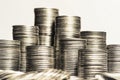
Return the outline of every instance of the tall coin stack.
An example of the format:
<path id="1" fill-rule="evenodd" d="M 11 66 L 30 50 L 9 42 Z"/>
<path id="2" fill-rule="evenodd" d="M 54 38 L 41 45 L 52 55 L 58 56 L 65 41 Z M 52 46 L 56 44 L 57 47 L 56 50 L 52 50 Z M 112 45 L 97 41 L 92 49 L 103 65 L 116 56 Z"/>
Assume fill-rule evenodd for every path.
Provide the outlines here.
<path id="1" fill-rule="evenodd" d="M 15 71 L 19 70 L 19 63 L 20 49 L 20 42 L 16 40 L 0 40 L 0 70 L 15 70 Z"/>
<path id="2" fill-rule="evenodd" d="M 102 73 L 102 72 L 106 72 L 107 70 L 107 57 L 106 42 L 106 32 L 96 31 L 82 31 L 81 34 L 81 38 L 85 39 L 87 40 L 87 44 L 86 49 L 84 49 L 81 53 L 82 58 L 82 62 L 81 66 L 85 68 L 83 70 L 84 75 L 83 73 L 82 77 L 89 80 L 91 77 L 91 79 L 94 78 L 95 74 Z"/>
<path id="3" fill-rule="evenodd" d="M 45 46 L 39 45 L 37 46 L 28 46 L 27 49 L 27 71 L 42 71 L 46 69 L 53 68 L 54 68 L 54 48 L 49 46 Z"/>
<path id="4" fill-rule="evenodd" d="M 38 27 L 34 26 L 30 26 L 20 25 L 14 25 L 13 28 L 13 39 L 16 40 L 22 41 L 21 42 L 21 58 L 20 62 L 21 60 L 20 65 L 20 71 L 24 71 L 25 73 L 26 69 L 26 46 L 37 45 L 38 43 L 38 31 L 39 33 Z"/>
<path id="5" fill-rule="evenodd" d="M 59 40 L 66 38 L 79 38 L 80 29 L 81 29 L 80 17 L 76 16 L 58 16 L 56 19 L 56 27 L 55 42 L 55 55 L 56 63 L 55 61 L 56 65 L 56 68 L 59 69 L 60 63 L 59 65 L 60 61 L 60 59 L 59 55 L 60 57 L 59 44 Z"/>
<path id="6" fill-rule="evenodd" d="M 120 45 L 118 43 L 117 45 L 115 44 L 113 45 L 109 45 L 107 46 L 108 52 L 108 72 L 115 73 L 120 73 Z"/>
<path id="7" fill-rule="evenodd" d="M 49 46 L 53 46 L 54 45 L 54 41 L 55 29 L 55 20 L 57 15 L 58 17 L 58 9 L 50 8 L 36 8 L 34 9 L 35 15 L 35 25 L 39 27 L 39 44 L 42 45 Z"/>
<path id="8" fill-rule="evenodd" d="M 84 49 L 85 48 L 86 40 L 85 40 L 78 38 L 68 38 L 64 39 L 61 39 L 60 42 L 60 48 L 61 52 L 60 50 L 61 56 L 61 62 L 60 66 L 61 64 L 61 69 L 67 71 L 71 73 L 71 76 L 77 76 L 78 74 L 78 62 L 79 64 L 78 59 L 78 53 L 80 49 Z"/>

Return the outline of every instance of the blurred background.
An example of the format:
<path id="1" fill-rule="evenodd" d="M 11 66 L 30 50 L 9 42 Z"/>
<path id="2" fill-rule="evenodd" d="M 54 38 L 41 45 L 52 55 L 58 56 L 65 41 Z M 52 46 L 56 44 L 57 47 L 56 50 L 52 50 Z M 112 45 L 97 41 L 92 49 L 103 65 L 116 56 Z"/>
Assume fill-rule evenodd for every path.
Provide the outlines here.
<path id="1" fill-rule="evenodd" d="M 34 8 L 39 7 L 57 8 L 59 9 L 60 15 L 73 15 L 80 16 L 81 18 L 82 26 L 82 31 L 85 30 L 102 31 L 106 31 L 107 33 L 107 43 L 110 44 L 120 44 L 120 35 L 119 37 L 120 31 L 120 0 L 0 0 L 0 39 L 12 39 L 12 25 L 18 25 L 22 24 L 23 25 L 34 25 Z"/>

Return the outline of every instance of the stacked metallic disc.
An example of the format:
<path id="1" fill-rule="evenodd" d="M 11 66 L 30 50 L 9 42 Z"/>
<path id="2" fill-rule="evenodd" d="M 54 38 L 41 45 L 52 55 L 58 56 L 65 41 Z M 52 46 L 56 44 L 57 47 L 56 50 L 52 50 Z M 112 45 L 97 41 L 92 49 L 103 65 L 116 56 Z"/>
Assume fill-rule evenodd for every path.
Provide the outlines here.
<path id="1" fill-rule="evenodd" d="M 45 46 L 40 45 L 36 46 L 28 46 L 27 49 L 27 71 L 40 71 L 51 68 L 54 68 L 54 48 L 49 46 Z"/>
<path id="2" fill-rule="evenodd" d="M 56 19 L 56 27 L 55 42 L 55 49 L 56 63 L 56 68 L 60 69 L 59 68 L 59 64 L 60 66 L 59 61 L 60 61 L 59 58 L 60 54 L 59 53 L 59 40 L 66 38 L 79 38 L 79 35 L 81 27 L 80 21 L 80 17 L 76 16 L 58 16 Z"/>
<path id="3" fill-rule="evenodd" d="M 106 72 L 107 70 L 107 57 L 106 42 L 106 32 L 96 31 L 83 31 L 79 34 L 81 34 L 81 38 L 85 39 L 87 40 L 87 44 L 86 49 L 84 49 L 81 53 L 80 51 L 82 58 L 81 57 L 82 61 L 81 67 L 82 66 L 84 71 L 82 72 L 84 73 L 79 75 L 79 76 L 89 80 L 90 78 L 94 78 L 95 74 L 102 73 L 102 72 Z"/>
<path id="4" fill-rule="evenodd" d="M 77 76 L 78 74 L 78 52 L 80 49 L 84 49 L 86 44 L 86 40 L 78 38 L 64 38 L 66 39 L 61 39 L 60 42 L 60 47 L 61 59 L 60 66 L 61 64 L 61 69 L 65 70 L 66 71 L 71 73 L 71 76 Z"/>
<path id="5" fill-rule="evenodd" d="M 39 44 L 38 43 L 38 33 L 39 31 L 37 26 L 32 26 L 18 25 L 14 25 L 13 28 L 13 38 L 14 40 L 18 40 L 21 41 L 21 55 L 20 70 L 22 71 L 26 71 L 26 46 L 35 45 Z"/>
<path id="6" fill-rule="evenodd" d="M 107 46 L 108 54 L 108 72 L 115 73 L 120 73 L 120 45 L 119 44 L 115 44 L 113 45 L 109 45 Z"/>
<path id="7" fill-rule="evenodd" d="M 79 80 L 81 79 L 77 79 L 73 78 L 74 79 L 71 78 L 69 73 L 65 71 L 53 69 L 47 69 L 41 72 L 35 71 L 28 72 L 26 73 L 17 71 L 7 70 L 0 70 L 0 80 Z"/>
<path id="8" fill-rule="evenodd" d="M 16 40 L 0 40 L 0 69 L 3 70 L 19 70 L 19 63 L 20 49 L 20 42 Z"/>
<path id="9" fill-rule="evenodd" d="M 55 27 L 55 20 L 57 15 L 58 17 L 58 9 L 52 8 L 36 8 L 34 9 L 35 15 L 35 25 L 39 27 L 39 44 L 42 45 L 49 46 L 53 46 L 54 45 L 54 41 Z"/>

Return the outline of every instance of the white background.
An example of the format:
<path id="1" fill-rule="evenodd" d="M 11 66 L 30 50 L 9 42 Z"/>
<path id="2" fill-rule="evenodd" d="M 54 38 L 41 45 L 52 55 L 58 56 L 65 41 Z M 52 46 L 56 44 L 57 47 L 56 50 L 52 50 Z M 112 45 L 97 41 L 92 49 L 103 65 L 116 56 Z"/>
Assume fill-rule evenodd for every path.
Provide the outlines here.
<path id="1" fill-rule="evenodd" d="M 49 7 L 58 8 L 60 12 L 60 15 L 73 15 L 80 16 L 82 19 L 82 30 L 87 30 L 102 31 L 106 31 L 107 33 L 107 43 L 110 44 L 120 44 L 120 0 L 0 0 L 0 39 L 12 39 L 12 25 L 20 25 L 18 24 L 27 25 L 34 25 L 34 8 L 37 7 Z"/>

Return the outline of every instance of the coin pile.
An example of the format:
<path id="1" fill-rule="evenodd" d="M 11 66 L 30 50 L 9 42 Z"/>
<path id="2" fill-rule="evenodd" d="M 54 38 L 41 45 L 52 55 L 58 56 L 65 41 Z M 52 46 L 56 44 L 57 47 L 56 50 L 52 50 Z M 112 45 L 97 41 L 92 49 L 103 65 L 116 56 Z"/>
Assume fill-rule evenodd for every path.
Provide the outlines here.
<path id="1" fill-rule="evenodd" d="M 66 39 L 61 39 L 60 42 L 60 49 L 61 57 L 60 55 L 61 59 L 61 63 L 60 61 L 61 69 L 71 73 L 71 76 L 77 76 L 78 74 L 78 52 L 80 49 L 84 49 L 85 47 L 86 40 L 85 40 L 78 38 L 64 38 Z"/>
<path id="2" fill-rule="evenodd" d="M 56 17 L 56 27 L 55 42 L 55 46 L 54 44 L 55 48 L 55 52 L 56 64 L 56 68 L 60 69 L 59 68 L 59 64 L 60 66 L 59 61 L 60 61 L 59 58 L 60 55 L 59 50 L 59 40 L 66 38 L 79 38 L 80 28 L 81 30 L 80 17 L 78 16 L 60 16 Z"/>
<path id="3" fill-rule="evenodd" d="M 45 70 L 41 72 L 36 71 L 34 72 L 27 72 L 27 73 L 15 71 L 4 70 L 0 70 L 0 80 L 70 80 L 68 79 L 72 80 L 73 80 L 73 79 L 71 79 L 70 78 L 70 74 L 68 72 L 60 70 L 52 69 L 49 69 Z M 74 80 L 76 80 L 78 79 L 74 79 Z"/>
<path id="4" fill-rule="evenodd" d="M 54 45 L 54 41 L 55 29 L 55 20 L 57 15 L 58 17 L 58 9 L 52 8 L 36 8 L 34 9 L 35 17 L 35 25 L 39 27 L 39 44 L 42 45 L 49 46 L 53 46 Z"/>
<path id="5" fill-rule="evenodd" d="M 53 47 L 47 46 L 39 45 L 37 46 L 28 46 L 27 49 L 27 71 L 41 71 L 45 69 L 52 68 L 54 68 L 54 51 Z"/>
<path id="6" fill-rule="evenodd" d="M 113 45 L 109 45 L 107 46 L 108 54 L 108 72 L 110 72 L 113 73 L 111 72 L 115 73 L 113 72 L 120 73 L 120 45 L 119 44 L 115 44 Z"/>
<path id="7" fill-rule="evenodd" d="M 20 49 L 20 42 L 16 40 L 0 40 L 0 69 L 3 70 L 19 70 L 19 63 Z"/>
<path id="8" fill-rule="evenodd" d="M 14 40 L 18 40 L 21 41 L 21 58 L 20 62 L 21 60 L 20 65 L 20 70 L 22 71 L 26 71 L 26 46 L 35 45 L 39 44 L 38 43 L 38 27 L 36 26 L 32 26 L 18 25 L 14 25 L 13 28 L 13 38 Z"/>
<path id="9" fill-rule="evenodd" d="M 82 58 L 82 62 L 81 66 L 83 67 L 83 74 L 82 72 L 79 76 L 89 80 L 89 79 L 94 77 L 96 73 L 97 74 L 99 73 L 106 72 L 107 70 L 107 57 L 106 42 L 106 32 L 96 31 L 82 31 L 81 34 L 81 38 L 86 39 L 87 39 L 87 44 L 86 49 L 85 49 L 81 52 L 80 52 L 82 57 L 81 60 Z"/>

